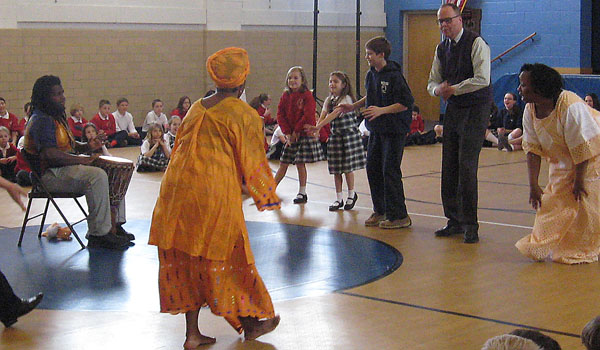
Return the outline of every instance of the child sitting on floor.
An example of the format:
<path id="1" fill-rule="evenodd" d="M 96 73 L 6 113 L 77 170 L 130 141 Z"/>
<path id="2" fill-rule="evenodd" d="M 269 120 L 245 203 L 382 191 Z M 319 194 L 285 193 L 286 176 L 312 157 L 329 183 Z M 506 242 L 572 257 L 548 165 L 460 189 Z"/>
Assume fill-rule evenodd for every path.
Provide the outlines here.
<path id="1" fill-rule="evenodd" d="M 157 124 L 152 124 L 148 127 L 148 131 L 145 139 L 141 147 L 141 153 L 138 158 L 137 169 L 138 172 L 142 172 L 163 171 L 167 168 L 170 157 L 171 149 L 164 138 L 164 133 L 161 125 Z"/>
<path id="2" fill-rule="evenodd" d="M 17 149 L 14 144 L 10 143 L 11 134 L 8 128 L 0 125 L 0 173 L 2 177 L 12 182 L 16 182 L 15 171 Z"/>
<path id="3" fill-rule="evenodd" d="M 98 130 L 94 123 L 89 122 L 91 123 L 87 123 L 83 129 L 82 136 L 82 142 L 87 142 L 92 139 L 98 136 Z M 112 156 L 109 152 L 105 145 L 102 145 L 102 147 L 96 150 L 94 153 L 100 153 L 101 155 L 108 156 Z"/>
<path id="4" fill-rule="evenodd" d="M 87 119 L 83 118 L 84 110 L 82 104 L 76 103 L 71 106 L 70 111 L 70 116 L 67 120 L 69 127 L 73 135 L 77 141 L 81 141 L 83 128 L 87 123 Z"/>
<path id="5" fill-rule="evenodd" d="M 177 132 L 180 126 L 182 121 L 180 117 L 176 115 L 172 115 L 170 120 L 169 123 L 170 128 L 168 132 L 166 133 L 165 134 L 165 139 L 167 142 L 170 148 L 173 149 Z"/>

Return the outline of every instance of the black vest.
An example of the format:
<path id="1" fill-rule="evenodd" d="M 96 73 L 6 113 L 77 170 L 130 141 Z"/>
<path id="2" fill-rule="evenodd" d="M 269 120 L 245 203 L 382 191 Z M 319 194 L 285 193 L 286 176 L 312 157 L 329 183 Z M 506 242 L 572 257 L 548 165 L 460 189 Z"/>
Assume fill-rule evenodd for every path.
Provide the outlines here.
<path id="1" fill-rule="evenodd" d="M 459 42 L 453 46 L 451 39 L 447 39 L 441 42 L 438 46 L 436 54 L 441 64 L 442 81 L 448 81 L 449 85 L 457 84 L 464 80 L 474 77 L 473 66 L 471 58 L 472 47 L 475 39 L 480 36 L 475 33 L 465 29 Z M 471 106 L 489 102 L 491 98 L 491 83 L 490 86 L 477 90 L 473 92 L 460 95 L 454 95 L 449 98 L 448 103 L 463 107 Z"/>

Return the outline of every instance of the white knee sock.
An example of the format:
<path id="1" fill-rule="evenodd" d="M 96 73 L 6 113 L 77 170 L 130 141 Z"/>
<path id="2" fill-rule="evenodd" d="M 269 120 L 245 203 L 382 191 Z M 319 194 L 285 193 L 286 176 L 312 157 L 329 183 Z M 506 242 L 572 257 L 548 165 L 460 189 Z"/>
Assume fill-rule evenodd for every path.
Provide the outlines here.
<path id="1" fill-rule="evenodd" d="M 486 137 L 486 140 L 491 142 L 495 144 L 498 144 L 498 140 L 496 136 L 490 132 Z"/>

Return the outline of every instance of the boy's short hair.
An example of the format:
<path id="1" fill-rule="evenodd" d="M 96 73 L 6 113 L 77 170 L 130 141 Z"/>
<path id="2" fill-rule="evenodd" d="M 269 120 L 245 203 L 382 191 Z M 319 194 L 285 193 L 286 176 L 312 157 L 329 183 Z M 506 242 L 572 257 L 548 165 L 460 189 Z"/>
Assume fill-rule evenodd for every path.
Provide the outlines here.
<path id="1" fill-rule="evenodd" d="M 6 102 L 6 100 L 2 97 L 0 97 L 0 101 Z"/>
<path id="2" fill-rule="evenodd" d="M 5 132 L 10 136 L 11 134 L 8 128 L 4 126 L 0 126 L 0 132 Z"/>
<path id="3" fill-rule="evenodd" d="M 582 331 L 581 340 L 586 349 L 591 350 L 596 350 L 600 349 L 600 316 L 598 316 L 586 324 Z"/>
<path id="4" fill-rule="evenodd" d="M 99 108 L 100 108 L 105 105 L 111 105 L 110 101 L 106 99 L 101 99 L 99 102 Z"/>
<path id="5" fill-rule="evenodd" d="M 382 36 L 378 36 L 371 39 L 365 44 L 366 49 L 369 49 L 377 54 L 384 53 L 384 59 L 388 59 L 391 53 L 391 44 L 386 38 Z"/>
<path id="6" fill-rule="evenodd" d="M 420 111 L 420 110 L 418 106 L 417 105 L 413 105 L 412 111 L 418 113 L 419 115 Z"/>
<path id="7" fill-rule="evenodd" d="M 168 123 L 170 127 L 172 125 L 173 121 L 178 120 L 182 121 L 181 120 L 181 118 L 180 117 L 176 115 L 172 115 Z"/>
<path id="8" fill-rule="evenodd" d="M 522 337 L 534 341 L 537 345 L 545 350 L 562 350 L 558 342 L 552 338 L 536 330 L 526 329 L 514 329 L 510 334 Z"/>
<path id="9" fill-rule="evenodd" d="M 117 101 L 116 105 L 119 106 L 121 103 L 126 102 L 129 104 L 129 100 L 128 102 L 127 98 L 121 97 L 123 98 L 119 98 Z"/>
<path id="10" fill-rule="evenodd" d="M 152 102 L 152 108 L 154 108 L 155 104 L 159 102 L 163 103 L 162 102 L 162 100 L 160 99 L 154 99 Z"/>
<path id="11" fill-rule="evenodd" d="M 84 110 L 83 106 L 79 103 L 74 103 L 71 107 L 69 112 L 71 116 L 74 116 L 75 112 L 80 109 L 83 111 Z"/>

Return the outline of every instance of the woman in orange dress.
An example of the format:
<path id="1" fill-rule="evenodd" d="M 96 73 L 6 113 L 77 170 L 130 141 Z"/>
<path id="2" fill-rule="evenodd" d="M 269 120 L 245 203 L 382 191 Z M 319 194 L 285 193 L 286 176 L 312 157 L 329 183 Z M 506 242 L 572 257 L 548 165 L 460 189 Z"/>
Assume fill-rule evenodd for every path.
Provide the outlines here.
<path id="1" fill-rule="evenodd" d="M 524 111 L 523 122 L 524 134 L 523 147 L 527 155 L 530 189 L 530 202 L 536 211 L 536 215 L 532 233 L 517 242 L 516 246 L 521 253 L 535 260 L 543 260 L 549 256 L 556 262 L 568 264 L 596 262 L 600 251 L 600 113 L 586 105 L 584 101 L 575 94 L 569 91 L 562 90 L 562 79 L 559 73 L 547 66 L 538 63 L 525 65 L 521 68 L 519 92 L 527 104 Z M 543 157 L 549 161 L 548 185 L 542 190 L 538 183 L 541 159 Z"/>
<path id="2" fill-rule="evenodd" d="M 217 93 L 193 103 L 179 131 L 169 165 L 162 181 L 160 192 L 153 215 L 149 244 L 158 246 L 160 265 L 159 280 L 161 312 L 186 315 L 186 349 L 215 342 L 215 339 L 202 335 L 198 327 L 199 308 L 208 304 L 213 314 L 223 316 L 248 341 L 275 329 L 278 323 L 269 294 L 257 271 L 250 246 L 242 208 L 241 188 L 243 177 L 259 211 L 278 209 L 281 203 L 275 193 L 276 186 L 263 149 L 262 122 L 256 111 L 238 98 L 244 90 L 249 67 L 248 57 L 245 50 L 237 48 L 226 48 L 207 58 L 207 69 L 217 87 Z"/>

